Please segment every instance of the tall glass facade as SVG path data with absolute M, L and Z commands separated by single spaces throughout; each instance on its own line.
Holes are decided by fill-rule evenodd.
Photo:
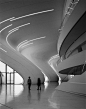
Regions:
M 4 62 L 0 61 L 0 71 L 2 74 L 2 83 L 4 83 L 5 85 L 6 81 L 6 77 L 7 79 L 7 84 L 22 84 L 23 83 L 23 79 L 16 71 L 6 64 Z M 6 76 L 6 74 L 7 74 L 7 75 Z

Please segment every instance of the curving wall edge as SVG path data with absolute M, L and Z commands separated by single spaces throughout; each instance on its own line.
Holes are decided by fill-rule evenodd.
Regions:
M 84 1 L 80 0 L 79 2 L 72 13 L 69 17 L 68 20 L 64 26 L 62 31 L 61 32 L 60 36 L 59 37 L 57 47 L 59 52 L 60 50 L 60 49 L 62 45 L 63 42 L 67 36 L 67 35 L 75 24 L 83 14 L 86 10 L 86 5 L 85 7 L 86 1 L 86 0 L 82 0 Z
M 60 63 L 59 63 L 57 67 L 58 71 L 59 71 L 72 67 L 79 65 L 81 65 L 85 63 L 86 59 L 86 50 L 83 51 L 72 56 L 64 60 Z

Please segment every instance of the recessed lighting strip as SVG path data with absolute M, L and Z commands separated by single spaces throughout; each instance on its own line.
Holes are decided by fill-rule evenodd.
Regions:
M 9 31 L 7 36 L 6 39 L 7 44 L 13 49 L 16 50 L 9 44 L 8 39 L 9 35 L 10 35 L 14 32 L 18 30 L 19 30 L 19 28 L 23 27 L 30 24 L 31 23 L 27 23 L 23 25 L 21 25 L 19 26 L 13 29 L 12 29 Z
M 18 29 L 17 27 L 17 29 L 11 32 L 7 35 L 6 40 L 7 44 L 14 50 L 16 50 L 9 44 L 8 39 L 9 35 L 10 35 L 14 32 L 20 29 Z
M 30 14 L 19 17 L 11 19 L 9 20 L 12 21 L 17 20 L 23 18 L 35 15 L 48 12 L 54 11 L 54 9 L 50 9 L 52 10 L 47 10 L 43 11 Z
M 25 24 L 24 24 L 12 29 L 7 33 L 9 33 L 15 30 L 25 26 L 30 24 L 31 23 L 27 23 Z
M 14 19 L 16 17 L 14 17 L 4 20 L 1 22 L 0 23 L 1 24 L 7 21 Z
M 20 43 L 17 45 L 19 46 L 25 42 L 27 42 L 29 40 L 25 40 Z
M 59 58 L 59 54 L 53 56 L 49 59 L 48 63 L 49 62 L 56 58 Z
M 27 41 L 24 43 L 20 45 L 20 43 L 17 47 L 18 52 L 21 46 L 22 48 L 22 46 L 35 40 L 41 39 L 47 37 L 45 36 L 43 37 L 41 37 L 34 39 Z
M 13 25 L 11 24 L 7 26 L 0 30 L 0 33 L 4 30 Z
M 4 52 L 8 52 L 7 51 L 0 47 L 0 49 L 4 51 Z
M 22 48 L 23 48 L 29 45 L 34 44 L 32 43 L 28 43 L 30 44 L 23 45 Z

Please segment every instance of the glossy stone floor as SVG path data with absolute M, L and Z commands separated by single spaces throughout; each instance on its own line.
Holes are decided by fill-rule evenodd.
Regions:
M 60 91 L 54 88 L 58 87 L 58 84 L 54 83 L 46 83 L 46 84 L 44 87 L 42 84 L 42 90 L 40 91 L 38 91 L 36 85 L 32 85 L 31 90 L 32 91 L 28 91 L 28 89 L 27 85 L 23 86 L 24 85 L 7 85 L 7 87 L 4 85 L 0 86 L 0 109 L 86 109 L 86 97 L 77 95 L 64 92 Z

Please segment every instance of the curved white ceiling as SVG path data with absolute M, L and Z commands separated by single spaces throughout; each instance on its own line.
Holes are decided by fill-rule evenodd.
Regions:
M 14 50 L 14 53 L 20 52 L 23 55 L 30 61 L 35 65 L 37 65 L 47 76 L 52 75 L 49 77 L 53 78 L 54 76 L 56 79 L 56 75 L 53 69 L 49 66 L 48 61 L 52 56 L 57 54 L 57 46 L 58 34 L 59 36 L 58 30 L 61 24 L 62 18 L 63 20 L 63 15 L 65 3 L 65 0 L 1 0 L 0 3 L 0 39 L 1 44 L 5 45 L 6 46 L 12 50 Z

